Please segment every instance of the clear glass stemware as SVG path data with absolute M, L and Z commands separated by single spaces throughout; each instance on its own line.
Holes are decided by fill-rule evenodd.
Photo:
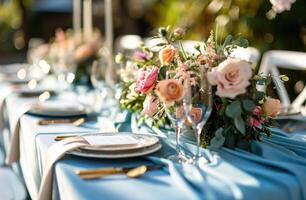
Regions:
M 187 92 L 183 91 L 183 95 L 181 98 L 174 101 L 170 103 L 168 102 L 163 102 L 166 114 L 168 118 L 171 122 L 175 129 L 176 144 L 175 145 L 176 154 L 174 155 L 169 156 L 168 159 L 174 162 L 179 163 L 185 163 L 190 162 L 190 161 L 189 157 L 185 155 L 184 151 L 182 151 L 181 146 L 181 132 L 185 122 L 186 118 L 184 107 L 184 96 Z M 173 72 L 169 72 L 171 73 L 167 73 L 167 75 L 166 79 L 175 83 L 173 85 L 169 84 L 168 88 L 171 90 L 176 90 L 176 86 L 174 85 L 180 84 L 183 89 L 184 90 L 185 90 L 184 85 L 177 80 L 173 78 L 169 78 Z
M 186 84 L 185 82 L 186 91 L 184 105 L 185 112 L 188 120 L 191 124 L 193 128 L 196 139 L 197 145 L 195 155 L 194 153 L 193 163 L 198 164 L 204 160 L 207 163 L 211 162 L 210 155 L 204 154 L 201 153 L 201 136 L 203 128 L 210 116 L 212 111 L 212 106 L 213 102 L 212 97 L 212 88 L 208 81 L 206 74 L 207 74 L 207 69 L 204 68 L 204 66 L 200 66 L 200 70 L 199 74 L 195 74 L 191 75 L 186 79 L 185 78 Z

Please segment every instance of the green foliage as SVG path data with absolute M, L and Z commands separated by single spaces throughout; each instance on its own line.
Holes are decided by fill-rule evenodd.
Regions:
M 221 145 L 223 145 L 225 141 L 225 137 L 223 135 L 223 128 L 218 128 L 220 129 L 217 129 L 215 133 L 213 138 L 211 139 L 210 144 L 207 148 L 213 150 L 215 150 L 221 147 L 223 146 Z
M 237 100 L 233 102 L 226 107 L 226 111 L 225 112 L 227 116 L 233 119 L 234 119 L 240 116 L 242 112 L 241 106 L 239 101 Z
M 186 28 L 188 31 L 186 38 L 194 40 L 202 40 L 209 37 L 209 31 L 217 26 L 219 27 L 218 36 L 219 41 L 228 36 L 229 32 L 234 35 L 240 33 L 250 41 L 252 46 L 259 48 L 262 52 L 271 49 L 283 49 L 305 51 L 306 45 L 304 37 L 305 33 L 304 27 L 306 23 L 306 17 L 305 13 L 306 1 L 300 0 L 296 1 L 292 6 L 290 11 L 286 11 L 280 14 L 274 16 L 269 15 L 272 6 L 269 0 L 242 0 L 225 1 L 211 0 L 185 0 L 183 1 L 171 0 L 165 1 L 157 1 L 151 12 L 147 12 L 147 18 L 153 27 L 163 26 L 169 24 L 175 25 Z

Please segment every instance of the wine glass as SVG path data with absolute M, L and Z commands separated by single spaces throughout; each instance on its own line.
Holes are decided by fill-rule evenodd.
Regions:
M 97 60 L 93 61 L 90 79 L 92 84 L 96 91 L 95 109 L 101 111 L 102 111 L 102 107 L 103 103 L 107 97 L 108 95 L 108 89 L 105 80 L 105 74 L 107 66 L 107 61 L 102 57 Z
M 184 96 L 185 94 L 184 89 L 185 91 L 184 85 L 177 80 L 173 78 L 169 78 L 167 75 L 166 81 L 168 81 L 167 86 L 168 90 L 173 90 L 169 93 L 175 93 L 179 90 L 183 90 L 182 97 L 173 101 L 169 102 L 167 102 L 163 101 L 163 105 L 167 116 L 168 118 L 171 122 L 175 129 L 176 143 L 175 149 L 177 154 L 169 156 L 168 159 L 174 162 L 179 163 L 188 163 L 190 160 L 184 153 L 181 149 L 180 142 L 181 131 L 183 127 L 186 117 L 184 107 Z
M 185 112 L 188 120 L 191 124 L 196 138 L 197 145 L 195 154 L 193 158 L 193 164 L 200 164 L 203 160 L 207 163 L 211 162 L 210 156 L 206 155 L 207 154 L 202 155 L 200 148 L 201 142 L 201 134 L 204 126 L 208 120 L 211 114 L 213 101 L 212 98 L 212 88 L 208 81 L 207 76 L 207 69 L 204 68 L 204 66 L 200 66 L 200 70 L 199 73 L 190 75 L 185 79 L 185 83 L 186 91 L 184 105 Z

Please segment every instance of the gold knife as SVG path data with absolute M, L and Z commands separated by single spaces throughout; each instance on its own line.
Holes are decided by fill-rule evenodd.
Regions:
M 38 125 L 45 125 L 62 124 L 72 124 L 76 126 L 78 126 L 85 122 L 85 118 L 78 118 L 76 119 L 43 119 L 38 121 Z
M 62 136 L 57 136 L 53 139 L 56 141 L 60 141 L 67 138 L 72 137 L 76 137 L 81 135 L 60 135 Z
M 161 169 L 165 165 L 153 165 L 145 166 L 147 165 L 142 165 L 140 166 L 135 167 L 117 168 L 101 168 L 97 169 L 81 170 L 77 170 L 76 173 L 79 176 L 83 179 L 94 179 L 101 178 L 108 175 L 119 174 L 125 174 L 130 178 L 135 178 L 141 175 L 142 175 L 148 171 Z

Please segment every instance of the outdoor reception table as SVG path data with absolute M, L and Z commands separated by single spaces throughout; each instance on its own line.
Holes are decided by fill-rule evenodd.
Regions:
M 67 155 L 55 164 L 53 174 L 53 193 L 54 199 L 172 199 L 300 199 L 306 199 L 306 140 L 302 132 L 289 135 L 278 130 L 271 140 L 265 139 L 263 143 L 253 142 L 249 152 L 242 149 L 233 149 L 223 148 L 214 153 L 215 157 L 214 162 L 200 169 L 190 165 L 175 165 L 164 158 L 174 152 L 172 143 L 167 139 L 161 137 L 163 148 L 156 153 L 144 157 L 124 159 L 101 159 L 83 158 L 71 155 Z M 26 114 L 21 117 L 20 124 L 20 166 L 28 190 L 32 199 L 36 199 L 45 163 L 48 148 L 55 143 L 54 139 L 55 135 L 73 134 L 78 133 L 82 134 L 98 131 L 87 126 L 76 127 L 72 125 L 58 125 L 38 126 L 37 121 L 43 117 Z M 95 180 L 83 180 L 75 174 L 75 170 L 103 167 L 127 167 L 154 163 L 164 163 L 166 167 L 162 169 L 148 172 L 139 178 L 131 179 L 121 175 L 117 175 Z M 14 124 L 15 116 L 21 106 L 35 100 L 34 98 L 25 98 L 12 94 L 6 98 L 6 113 L 9 125 Z M 128 131 L 148 133 L 154 133 L 147 126 L 137 127 L 128 119 L 122 127 L 120 131 Z M 194 147 L 191 145 L 186 145 L 186 149 Z M 7 143 L 6 152 L 8 147 Z

